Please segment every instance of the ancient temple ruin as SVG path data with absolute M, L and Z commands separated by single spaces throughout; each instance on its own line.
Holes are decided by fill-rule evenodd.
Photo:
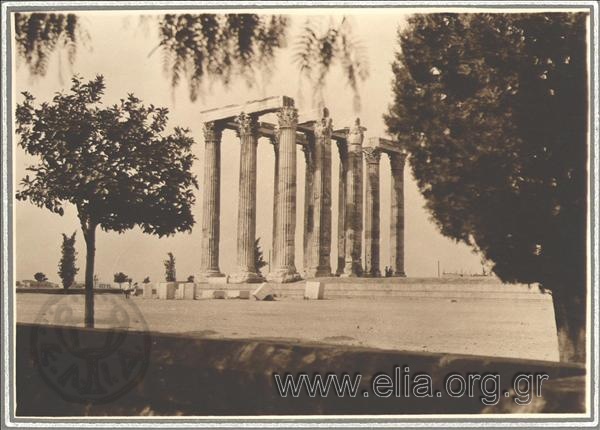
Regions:
M 266 280 L 279 283 L 296 281 L 302 278 L 327 277 L 335 275 L 344 277 L 367 276 L 380 276 L 380 199 L 379 178 L 381 153 L 389 156 L 392 173 L 391 210 L 391 248 L 393 276 L 404 276 L 404 203 L 403 176 L 405 153 L 396 142 L 376 137 L 365 140 L 365 129 L 358 120 L 351 126 L 334 130 L 329 113 L 325 108 L 321 118 L 300 118 L 292 97 L 280 96 L 205 111 L 200 114 L 204 125 L 205 154 L 202 213 L 201 275 L 206 278 L 223 276 L 219 268 L 220 180 L 221 137 L 224 129 L 234 129 L 240 140 L 240 162 L 238 204 L 236 273 L 231 274 L 229 282 L 238 283 L 264 281 L 255 264 L 257 150 L 258 138 L 265 137 L 271 140 L 275 154 L 275 174 L 273 216 L 272 264 Z M 296 173 L 297 157 L 296 144 L 302 147 L 306 165 L 303 243 L 304 267 L 299 269 L 295 266 L 296 197 Z M 332 142 L 336 142 L 340 164 L 337 250 L 338 260 L 335 270 L 331 267 L 332 231 Z M 261 121 L 261 117 L 271 113 L 277 114 L 277 125 Z M 363 158 L 366 166 L 366 200 L 363 205 Z M 363 229 L 365 234 L 365 257 L 364 266 L 361 258 Z

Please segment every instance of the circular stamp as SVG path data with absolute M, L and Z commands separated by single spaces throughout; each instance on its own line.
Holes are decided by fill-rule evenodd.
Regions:
M 122 396 L 131 390 L 143 379 L 149 364 L 151 348 L 151 339 L 147 325 L 134 300 L 113 294 L 95 294 L 95 329 L 83 329 L 83 311 L 85 298 L 83 294 L 58 294 L 51 298 L 42 306 L 31 334 L 31 346 L 32 358 L 43 380 L 64 399 L 71 402 L 90 404 L 108 403 Z

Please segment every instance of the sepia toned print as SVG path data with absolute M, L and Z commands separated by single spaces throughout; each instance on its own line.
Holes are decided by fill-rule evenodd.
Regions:
M 284 4 L 252 9 L 252 4 L 188 5 L 184 8 L 138 3 L 139 8 L 85 6 L 81 8 L 5 5 L 9 66 L 7 159 L 11 212 L 4 208 L 11 240 L 4 306 L 14 343 L 2 345 L 13 366 L 5 367 L 15 389 L 3 414 L 26 425 L 74 420 L 83 424 L 118 416 L 115 425 L 247 424 L 323 423 L 352 425 L 412 424 L 471 425 L 481 420 L 500 426 L 509 416 L 517 426 L 595 421 L 595 254 L 594 153 L 595 4 L 478 8 L 468 5 L 328 7 L 314 3 L 287 9 Z

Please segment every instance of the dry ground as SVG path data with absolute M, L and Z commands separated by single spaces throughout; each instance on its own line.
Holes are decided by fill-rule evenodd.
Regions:
M 124 297 L 111 295 L 113 299 L 137 306 L 151 331 L 169 333 L 186 333 L 194 336 L 216 338 L 253 338 L 276 339 L 298 342 L 316 342 L 326 344 L 339 344 L 398 350 L 441 352 L 558 361 L 558 348 L 551 299 L 529 300 L 486 299 L 410 298 L 395 297 L 374 299 L 346 299 L 311 301 L 287 299 L 269 302 L 250 300 L 145 300 L 138 296 L 126 302 Z M 54 297 L 50 295 L 21 293 L 16 295 L 17 322 L 34 322 L 45 310 L 44 304 Z M 101 296 L 97 296 L 96 315 L 98 327 L 111 326 L 109 312 L 112 306 Z M 58 296 L 69 300 L 74 313 L 73 317 L 76 322 L 83 321 L 83 296 Z M 142 322 L 135 316 L 130 326 L 136 329 L 144 328 Z M 51 320 L 52 315 L 44 315 Z

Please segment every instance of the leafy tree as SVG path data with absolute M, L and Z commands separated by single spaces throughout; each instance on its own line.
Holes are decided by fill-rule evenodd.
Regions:
M 63 240 L 61 248 L 62 256 L 59 265 L 59 270 L 58 274 L 62 281 L 63 288 L 67 289 L 74 283 L 75 277 L 79 270 L 79 269 L 75 267 L 75 261 L 77 253 L 75 249 L 76 231 L 70 237 L 63 233 Z M 94 285 L 97 279 L 95 276 Z
M 164 236 L 183 231 L 190 231 L 194 223 L 191 208 L 195 200 L 193 190 L 197 185 L 196 177 L 190 172 L 195 156 L 190 152 L 193 141 L 188 130 L 177 127 L 169 134 L 165 133 L 169 110 L 151 105 L 146 107 L 132 93 L 113 106 L 102 106 L 101 99 L 105 88 L 103 76 L 98 76 L 85 84 L 79 77 L 72 78 L 72 87 L 68 93 L 57 93 L 51 101 L 34 108 L 34 97 L 25 91 L 23 102 L 16 106 L 16 132 L 19 137 L 18 145 L 38 161 L 28 168 L 34 177 L 25 176 L 16 195 L 17 199 L 26 200 L 60 215 L 64 213 L 64 204 L 71 203 L 76 208 L 86 244 L 85 286 L 86 290 L 85 324 L 92 328 L 94 320 L 93 290 L 96 232 L 98 225 L 102 230 L 122 233 L 138 225 L 144 233 Z
M 260 269 L 268 264 L 264 259 L 263 252 L 260 245 L 260 238 L 255 239 L 255 261 L 256 259 L 255 267 L 256 267 L 259 272 L 261 270 Z
M 115 273 L 114 276 L 113 280 L 114 282 L 119 284 L 119 288 L 122 288 L 122 283 L 128 282 L 131 280 L 130 279 L 126 274 L 122 272 L 117 272 L 119 273 Z
M 165 278 L 166 282 L 176 282 L 176 276 L 175 259 L 174 255 L 170 252 L 168 254 L 168 259 L 164 261 L 165 273 Z
M 38 282 L 46 282 L 48 279 L 46 275 L 42 272 L 38 272 L 34 274 L 34 279 Z
M 395 98 L 386 119 L 389 132 L 396 135 L 409 152 L 412 170 L 427 207 L 443 234 L 472 246 L 493 264 L 493 271 L 505 282 L 537 283 L 552 292 L 562 361 L 584 361 L 586 308 L 587 115 L 586 15 L 577 13 L 536 13 L 532 14 L 442 14 L 416 15 L 409 19 L 408 28 L 399 34 L 400 50 L 393 65 Z

